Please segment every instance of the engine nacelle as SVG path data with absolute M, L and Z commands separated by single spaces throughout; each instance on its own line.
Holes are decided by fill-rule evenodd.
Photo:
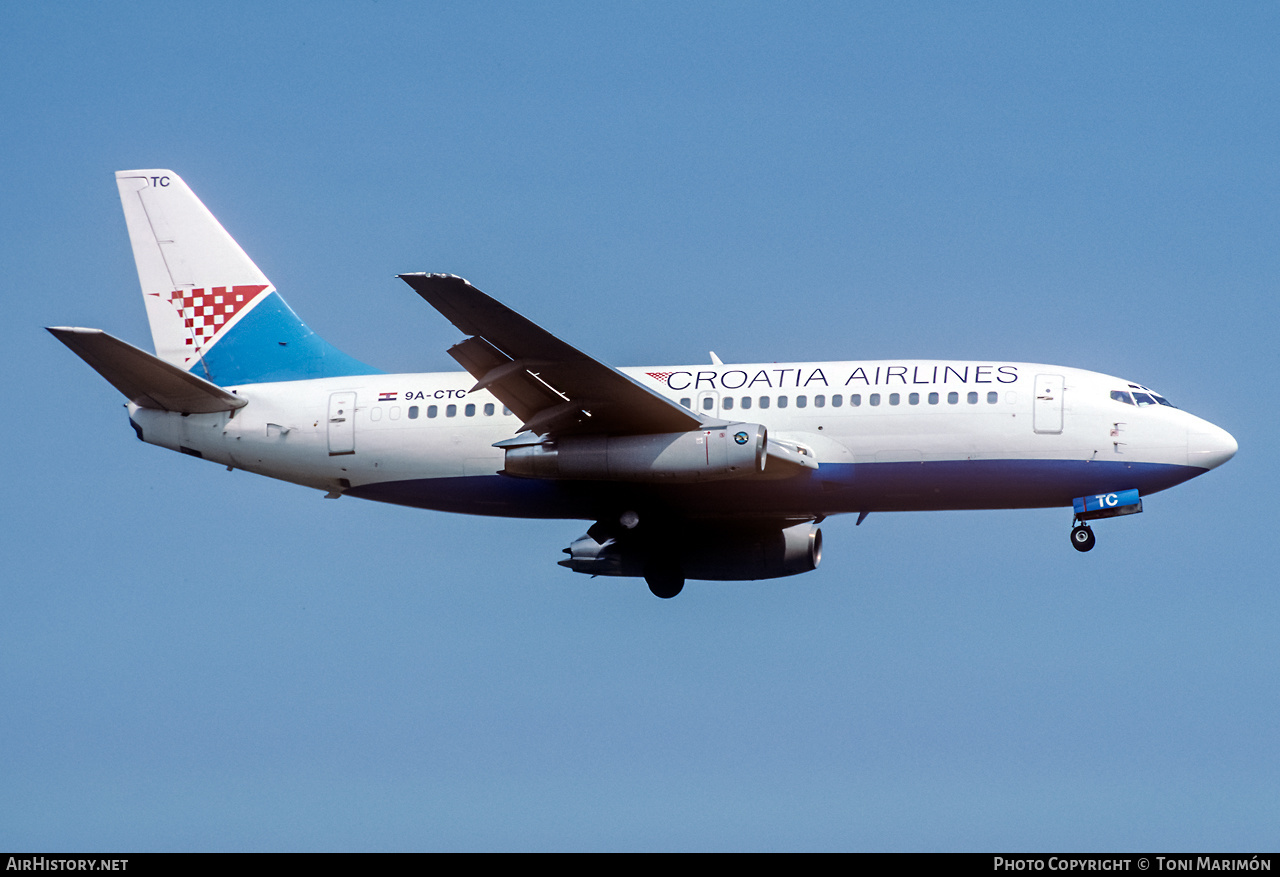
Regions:
M 601 544 L 587 534 L 579 538 L 566 551 L 571 556 L 559 564 L 580 573 L 608 576 L 644 576 L 656 563 L 668 569 L 675 565 L 686 579 L 732 581 L 777 578 L 811 571 L 820 564 L 822 549 L 821 530 L 810 521 L 784 528 L 714 529 L 692 531 L 687 534 L 666 534 L 660 539 L 628 534 Z
M 505 471 L 513 476 L 546 479 L 626 481 L 675 483 L 717 480 L 759 473 L 764 469 L 767 452 L 767 430 L 760 424 L 738 423 L 719 428 L 651 435 L 605 436 L 568 436 L 559 439 L 507 447 L 505 453 Z

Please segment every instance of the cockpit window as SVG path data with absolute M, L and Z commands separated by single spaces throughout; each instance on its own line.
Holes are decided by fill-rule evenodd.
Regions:
M 1129 384 L 1129 388 L 1134 391 L 1130 394 L 1130 392 L 1114 390 L 1110 392 L 1110 399 L 1132 405 L 1135 404 L 1139 407 L 1148 407 L 1154 405 L 1159 405 L 1177 409 L 1174 405 L 1165 398 L 1157 393 L 1139 385 Z
M 1132 390 L 1141 392 L 1134 392 L 1134 398 L 1138 400 L 1138 405 L 1143 406 L 1154 404 L 1158 404 L 1167 407 L 1174 408 L 1178 407 L 1159 394 L 1144 386 L 1130 383 L 1128 387 Z M 1113 392 L 1111 397 L 1116 398 L 1116 394 Z

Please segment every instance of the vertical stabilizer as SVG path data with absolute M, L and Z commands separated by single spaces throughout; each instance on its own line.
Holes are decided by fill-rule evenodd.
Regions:
M 377 373 L 373 369 L 337 350 L 311 331 L 284 302 L 266 277 L 179 176 L 167 169 L 117 171 L 116 177 L 157 357 L 221 385 Z

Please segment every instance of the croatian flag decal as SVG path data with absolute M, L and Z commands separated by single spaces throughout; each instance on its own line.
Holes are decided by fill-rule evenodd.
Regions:
M 396 401 L 398 393 L 396 392 L 380 392 L 378 400 L 380 402 Z

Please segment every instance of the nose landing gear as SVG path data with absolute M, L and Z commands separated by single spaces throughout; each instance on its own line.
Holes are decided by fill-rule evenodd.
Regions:
M 1070 538 L 1073 546 L 1077 551 L 1084 552 L 1090 551 L 1094 546 L 1096 542 L 1096 538 L 1092 530 L 1087 524 L 1081 523 L 1077 523 L 1071 530 Z
M 1072 501 L 1075 513 L 1070 537 L 1073 547 L 1080 552 L 1091 551 L 1097 540 L 1087 522 L 1092 520 L 1122 516 L 1139 513 L 1143 510 L 1142 500 L 1137 489 L 1128 489 L 1076 498 Z

